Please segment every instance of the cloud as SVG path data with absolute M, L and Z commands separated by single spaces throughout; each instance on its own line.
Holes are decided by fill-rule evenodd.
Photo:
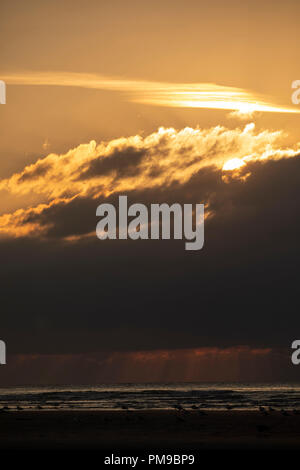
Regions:
M 269 98 L 240 88 L 225 86 L 209 83 L 177 83 L 155 82 L 140 80 L 130 80 L 91 74 L 56 72 L 29 72 L 25 73 L 8 73 L 2 77 L 8 84 L 17 85 L 34 85 L 39 86 L 43 85 L 52 86 L 77 87 L 123 92 L 129 101 L 143 104 L 159 106 L 193 108 L 204 108 L 230 110 L 234 111 L 236 116 L 250 116 L 255 112 L 296 113 L 300 112 L 296 107 L 288 107 L 273 103 Z
M 1 331 L 11 353 L 77 354 L 101 351 L 140 351 L 191 349 L 209 347 L 225 348 L 246 345 L 256 348 L 285 348 L 288 356 L 291 342 L 300 328 L 298 282 L 300 222 L 298 216 L 300 208 L 300 154 L 298 148 L 283 148 L 281 132 L 256 131 L 252 124 L 243 128 L 231 130 L 220 127 L 209 129 L 162 129 L 148 136 L 135 136 L 102 143 L 84 144 L 62 155 L 51 154 L 0 182 L 12 197 L 34 192 L 41 202 L 1 216 Z M 95 237 L 96 207 L 104 201 L 116 204 L 120 193 L 127 194 L 129 203 L 205 203 L 209 214 L 205 224 L 205 244 L 203 250 L 193 253 L 185 252 L 183 240 L 109 240 L 102 242 Z M 225 163 L 236 158 L 244 163 L 239 166 L 233 161 L 231 170 L 224 169 Z M 281 376 L 287 378 L 289 371 L 283 370 Z
M 254 161 L 246 163 L 250 175 L 244 182 L 241 178 L 223 182 L 221 168 L 209 166 L 194 174 L 186 183 L 131 191 L 128 195 L 129 202 L 178 202 L 185 203 L 207 201 L 212 215 L 205 223 L 205 247 L 197 253 L 186 253 L 182 240 L 116 240 L 101 242 L 95 237 L 95 210 L 100 200 L 80 196 L 41 206 L 40 213 L 28 210 L 26 224 L 37 224 L 38 230 L 44 230 L 43 236 L 34 237 L 34 231 L 28 236 L 1 239 L 1 334 L 11 353 L 73 354 L 100 351 L 145 351 L 215 347 L 219 348 L 248 345 L 254 348 L 279 347 L 290 353 L 290 345 L 300 327 L 298 313 L 300 306 L 298 283 L 300 222 L 298 216 L 300 208 L 300 159 L 296 157 L 273 160 Z M 105 199 L 114 204 L 119 193 L 113 193 Z M 282 377 L 287 378 L 288 370 L 282 368 Z
M 202 178 L 202 187 L 199 186 L 197 202 L 205 202 L 208 214 L 213 215 L 210 211 L 212 197 L 216 190 L 216 181 L 220 178 L 226 183 L 236 180 L 245 181 L 254 169 L 253 163 L 289 159 L 297 156 L 300 152 L 300 144 L 292 148 L 281 148 L 283 137 L 282 132 L 263 130 L 256 133 L 254 124 L 248 124 L 243 128 L 229 129 L 219 126 L 210 129 L 188 128 L 177 130 L 170 128 L 162 128 L 147 136 L 139 135 L 121 138 L 98 144 L 94 141 L 79 146 L 62 155 L 50 154 L 25 167 L 22 171 L 0 181 L 0 189 L 8 192 L 11 196 L 34 195 L 41 198 L 41 203 L 33 207 L 21 207 L 14 212 L 0 215 L 0 233 L 5 236 L 17 237 L 30 236 L 45 236 L 56 233 L 56 236 L 71 236 L 86 235 L 93 231 L 95 206 L 99 200 L 116 197 L 119 193 L 128 193 L 134 199 L 143 192 L 143 197 L 151 201 L 149 193 L 175 191 L 183 191 L 195 177 Z M 210 177 L 215 180 L 211 187 L 202 191 Z M 76 211 L 82 215 L 79 223 Z

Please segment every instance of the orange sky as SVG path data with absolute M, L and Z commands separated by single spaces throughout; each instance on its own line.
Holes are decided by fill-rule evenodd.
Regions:
M 291 82 L 298 78 L 298 22 L 300 7 L 298 0 L 288 0 L 284 2 L 267 0 L 263 2 L 255 0 L 241 2 L 236 0 L 200 2 L 194 0 L 165 2 L 157 1 L 149 2 L 114 0 L 110 2 L 90 1 L 88 8 L 83 8 L 83 0 L 42 2 L 30 0 L 24 4 L 16 0 L 1 2 L 1 50 L 0 75 L 32 73 L 73 73 L 98 74 L 123 80 L 140 80 L 173 83 L 214 83 L 219 86 L 234 87 L 268 98 L 268 102 L 291 108 Z M 181 128 L 187 125 L 206 127 L 222 123 L 234 128 L 238 123 L 237 119 L 227 117 L 228 111 L 156 107 L 130 102 L 118 92 L 77 88 L 24 86 L 13 85 L 7 89 L 7 105 L 1 107 L 1 126 L 0 173 L 5 177 L 50 151 L 61 152 L 95 138 L 99 140 L 131 135 L 140 131 L 151 132 L 161 125 Z M 287 130 L 294 144 L 300 116 L 262 113 L 255 119 L 258 126 Z
M 263 382 L 270 382 L 281 379 L 281 368 L 289 369 L 291 379 L 296 380 L 297 376 L 290 365 L 288 356 L 283 351 L 266 348 L 256 349 L 243 346 L 223 349 L 215 348 L 172 350 L 143 351 L 128 353 L 124 352 L 85 354 L 64 354 L 44 355 L 34 354 L 9 356 L 10 370 L 1 370 L 0 384 L 13 385 L 32 382 L 40 385 L 59 384 L 81 384 L 126 382 L 139 383 L 148 382 L 153 383 L 162 382 L 166 383 L 177 382 L 215 382 L 219 381 L 232 383 L 238 381 L 250 382 L 254 381 Z M 80 380 L 78 380 L 78 366 L 81 370 Z
M 97 271 L 104 284 L 102 295 L 115 301 L 115 312 L 121 311 L 114 292 L 117 274 L 122 279 L 123 269 L 133 277 L 137 274 L 125 254 L 125 261 L 94 245 L 95 210 L 97 199 L 112 198 L 121 191 L 152 198 L 159 194 L 205 203 L 209 231 L 208 248 L 199 260 L 183 258 L 176 264 L 177 251 L 174 247 L 150 257 L 149 271 L 142 266 L 138 293 L 150 300 L 155 293 L 161 305 L 146 303 L 152 313 L 141 320 L 144 338 L 153 319 L 153 331 L 165 334 L 161 326 L 161 317 L 168 325 L 175 315 L 178 335 L 170 347 L 152 344 L 157 353 L 145 353 L 147 365 L 152 367 L 153 380 L 168 369 L 173 381 L 179 368 L 181 378 L 188 380 L 196 377 L 193 371 L 200 368 L 208 381 L 211 356 L 216 376 L 234 380 L 241 376 L 238 364 L 241 358 L 258 368 L 258 357 L 263 357 L 264 370 L 268 369 L 270 348 L 265 351 L 254 345 L 268 345 L 260 329 L 249 334 L 242 318 L 240 303 L 248 309 L 254 293 L 261 288 L 269 296 L 268 275 L 259 277 L 267 266 L 277 282 L 269 240 L 273 239 L 275 252 L 280 244 L 281 264 L 292 270 L 296 249 L 290 239 L 294 233 L 287 229 L 285 243 L 279 244 L 274 234 L 273 187 L 268 172 L 272 172 L 283 217 L 287 218 L 282 230 L 291 226 L 297 200 L 297 160 L 300 150 L 300 107 L 291 103 L 292 82 L 299 79 L 299 0 L 208 0 L 165 1 L 33 0 L 0 0 L 0 79 L 7 81 L 7 104 L 0 106 L 0 235 L 9 268 L 2 273 L 9 306 L 5 311 L 6 331 L 14 337 L 10 313 L 31 312 L 27 326 L 32 338 L 44 338 L 36 332 L 48 333 L 47 325 L 60 332 L 60 321 L 70 322 L 80 331 L 83 312 L 85 325 L 108 341 L 112 316 L 99 325 L 96 290 L 91 265 L 95 267 L 96 252 L 103 257 L 105 269 Z M 181 343 L 182 296 L 178 284 L 187 290 L 186 297 L 202 273 L 203 261 L 209 275 L 203 279 L 202 298 L 194 289 L 188 313 L 191 325 Z M 132 342 L 125 340 L 127 352 L 111 359 L 129 371 L 138 370 L 137 378 L 144 378 L 140 355 L 129 350 L 141 351 L 131 328 Z M 201 338 L 194 326 L 200 319 L 192 301 L 211 303 L 211 296 L 216 303 L 214 312 L 209 310 Z M 230 322 L 215 335 L 210 323 L 220 310 L 232 314 Z M 274 330 L 274 343 L 289 346 L 290 337 L 282 339 L 281 317 L 277 316 L 278 326 Z M 290 295 L 295 277 L 291 270 L 285 280 L 286 295 Z M 160 297 L 160 288 L 169 282 L 169 294 L 175 292 L 180 297 Z M 130 322 L 141 321 L 133 307 L 126 310 Z M 269 317 L 274 313 L 265 307 L 263 331 L 268 331 Z M 219 271 L 232 282 L 224 290 L 219 280 Z M 251 238 L 254 223 L 260 224 L 262 236 Z M 126 332 L 127 320 L 120 316 L 115 320 Z M 21 296 L 10 295 L 16 279 Z M 66 294 L 57 281 L 60 275 L 67 284 Z M 77 264 L 79 275 L 69 266 L 69 257 Z M 245 350 L 235 349 L 237 344 L 248 344 Z M 285 247 L 292 247 L 287 257 L 283 259 Z M 250 330 L 254 324 L 249 314 L 247 319 Z M 53 260 L 52 275 L 48 274 L 48 266 Z M 214 288 L 220 288 L 220 296 L 212 294 Z M 224 295 L 229 304 L 219 306 Z M 48 295 L 55 304 L 44 303 Z M 230 345 L 235 344 L 224 352 L 222 344 Z M 214 348 L 216 337 L 223 343 Z M 275 309 L 280 307 L 280 299 L 274 302 Z M 268 265 L 264 257 L 270 248 Z M 231 336 L 234 321 L 236 336 Z M 217 240 L 224 235 L 224 245 Z M 235 251 L 240 249 L 240 257 L 235 257 Z M 202 350 L 202 344 L 213 348 Z M 40 266 L 39 256 L 46 261 Z M 117 375 L 122 379 L 122 368 Z

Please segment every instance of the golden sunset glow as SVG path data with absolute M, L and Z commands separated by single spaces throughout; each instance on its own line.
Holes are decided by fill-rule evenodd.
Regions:
M 93 141 L 87 144 L 82 144 L 62 155 L 50 154 L 27 166 L 21 171 L 8 178 L 0 180 L 0 189 L 15 206 L 16 210 L 8 214 L 3 207 L 0 217 L 0 234 L 13 237 L 30 236 L 44 236 L 51 227 L 51 223 L 39 223 L 44 213 L 67 206 L 78 198 L 88 197 L 93 200 L 122 192 L 161 188 L 175 184 L 184 187 L 196 173 L 212 167 L 221 173 L 246 168 L 249 162 L 286 159 L 297 157 L 300 152 L 300 144 L 292 148 L 281 146 L 282 135 L 280 131 L 256 131 L 254 123 L 250 123 L 243 127 L 232 130 L 219 126 L 211 129 L 185 128 L 178 131 L 173 128 L 162 128 L 147 136 L 138 135 L 97 143 Z M 35 195 L 37 204 L 30 207 L 19 205 L 19 196 Z M 129 150 L 131 156 L 139 155 L 138 163 L 132 175 L 130 158 L 126 156 Z M 113 165 L 123 159 L 124 163 L 121 172 Z M 98 167 L 105 169 L 107 165 L 111 170 L 102 172 L 92 170 Z M 245 181 L 245 176 L 237 172 L 233 177 Z M 189 147 L 189 152 L 182 159 L 182 149 Z M 207 215 L 213 216 L 208 202 L 206 206 Z M 67 240 L 75 240 L 71 235 Z M 85 237 L 89 232 L 81 234 Z
M 231 171 L 239 168 L 246 164 L 245 163 L 242 159 L 236 158 L 229 160 L 223 165 L 223 171 Z
M 2 369 L 8 376 L 0 384 L 93 384 L 148 381 L 213 381 L 240 380 L 280 382 L 299 380 L 299 370 L 290 361 L 291 344 L 300 330 L 298 289 L 300 221 L 300 135 L 299 0 L 150 0 L 89 0 L 0 0 L 0 26 L 1 46 L 0 79 L 1 98 L 0 165 L 1 338 L 6 341 L 10 357 Z M 193 431 L 196 441 L 201 428 L 200 406 L 206 405 L 200 393 L 195 426 L 189 422 L 193 409 L 173 416 L 174 430 Z M 280 411 L 267 417 L 268 434 L 277 433 Z M 99 420 L 99 431 L 104 432 L 118 420 Z M 126 412 L 126 423 L 138 428 L 142 422 Z M 253 417 L 252 439 L 266 434 L 256 431 Z M 5 422 L 14 415 L 2 409 Z M 237 403 L 243 405 L 243 398 L 237 394 Z M 178 441 L 170 441 L 172 450 Z M 23 422 L 31 428 L 33 421 Z
M 169 83 L 139 80 L 126 80 L 98 75 L 73 73 L 50 72 L 46 73 L 37 72 L 22 74 L 4 74 L 3 78 L 10 85 L 24 85 L 74 87 L 122 92 L 125 94 L 125 99 L 136 103 L 159 106 L 186 108 L 200 108 L 236 111 L 242 115 L 251 115 L 255 112 L 288 113 L 299 114 L 300 110 L 295 107 L 288 107 L 268 102 L 267 98 L 243 89 L 209 83 Z

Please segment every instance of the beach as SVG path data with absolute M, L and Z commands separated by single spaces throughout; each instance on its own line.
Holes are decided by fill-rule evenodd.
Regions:
M 197 410 L 186 412 L 171 410 L 123 411 L 85 411 L 81 410 L 27 411 L 1 411 L 0 418 L 0 449 L 31 450 L 96 450 L 115 453 L 125 451 L 149 452 L 153 449 L 161 451 L 172 451 L 178 453 L 187 451 L 194 452 L 218 449 L 259 450 L 300 450 L 300 415 L 282 412 L 277 410 L 266 415 L 259 411 L 208 411 L 204 413 Z

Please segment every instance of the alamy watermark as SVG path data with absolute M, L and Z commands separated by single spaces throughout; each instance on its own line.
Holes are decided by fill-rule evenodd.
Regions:
M 0 80 L 0 104 L 6 104 L 6 85 L 4 81 Z
M 296 105 L 300 104 L 300 80 L 296 80 L 292 82 L 292 88 L 296 90 L 292 93 L 292 103 Z
M 0 340 L 0 365 L 5 365 L 6 363 L 6 345 L 4 341 Z
M 156 240 L 167 240 L 171 239 L 171 215 L 173 222 L 173 227 L 172 234 L 174 239 L 188 240 L 185 244 L 185 250 L 201 250 L 204 244 L 204 204 L 196 204 L 194 208 L 192 204 L 184 204 L 174 203 L 171 206 L 165 203 L 159 204 L 151 204 L 149 212 L 146 205 L 139 203 L 132 204 L 128 208 L 127 196 L 119 196 L 118 216 L 114 205 L 107 203 L 100 204 L 97 208 L 96 213 L 102 219 L 97 223 L 96 230 L 96 235 L 101 240 L 111 239 L 112 240 L 117 239 L 121 240 L 128 239 L 136 240 L 140 239 L 145 240 L 149 239 Z M 130 216 L 131 220 L 127 220 Z
M 295 350 L 292 354 L 291 356 L 291 360 L 294 366 L 295 365 L 299 365 L 300 363 L 300 340 L 294 340 L 292 343 L 291 348 Z

